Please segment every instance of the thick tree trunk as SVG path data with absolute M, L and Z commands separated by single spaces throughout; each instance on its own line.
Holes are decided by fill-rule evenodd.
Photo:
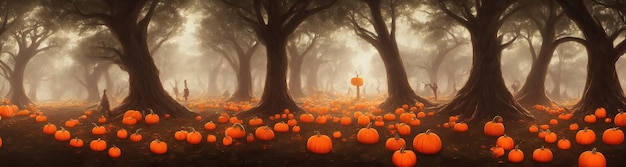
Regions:
M 296 113 L 301 111 L 292 98 L 287 87 L 286 76 L 288 65 L 288 60 L 286 50 L 286 40 L 276 39 L 266 39 L 265 43 L 267 60 L 267 74 L 266 76 L 264 90 L 260 100 L 259 105 L 249 110 L 239 112 L 235 115 L 240 118 L 247 118 L 253 116 L 258 116 L 262 118 L 266 118 L 275 114 L 283 113 L 283 109 L 288 109 L 292 112 Z M 278 32 L 274 32 L 271 34 L 281 34 Z
M 588 55 L 587 77 L 582 97 L 578 103 L 572 108 L 577 116 L 581 117 L 594 112 L 596 108 L 601 107 L 606 108 L 608 118 L 618 114 L 617 109 L 622 109 L 626 107 L 626 98 L 617 75 L 615 64 L 621 55 L 621 52 L 614 48 L 613 41 L 606 33 L 602 25 L 598 25 L 595 18 L 590 14 L 582 0 L 558 0 L 567 16 L 571 18 L 581 30 L 583 32 L 586 42 L 585 42 Z
M 98 64 L 94 69 L 91 74 L 86 75 L 85 87 L 86 87 L 88 95 L 86 99 L 86 101 L 91 102 L 96 102 L 100 100 L 101 96 L 99 95 L 100 91 L 98 84 L 100 80 L 100 77 L 107 71 L 110 66 L 109 64 Z
M 319 62 L 319 60 L 314 60 L 315 62 L 311 64 L 311 66 L 307 74 L 306 91 L 310 92 L 309 93 L 317 91 L 321 90 L 320 89 L 318 82 L 319 82 L 318 75 L 319 68 L 321 65 Z
M 548 70 L 553 54 L 554 48 L 553 41 L 554 33 L 550 36 L 543 36 L 543 40 L 541 49 L 537 59 L 534 62 L 524 84 L 519 91 L 515 96 L 518 102 L 524 107 L 530 109 L 534 105 L 538 104 L 548 106 L 552 100 L 546 95 L 545 83 Z
M 531 120 L 535 118 L 518 103 L 514 99 L 512 95 L 508 90 L 503 80 L 501 69 L 501 60 L 502 40 L 498 38 L 499 23 L 501 15 L 507 8 L 507 6 L 496 6 L 498 3 L 485 3 L 481 8 L 482 10 L 467 27 L 470 32 L 473 50 L 473 59 L 472 66 L 469 77 L 465 85 L 459 91 L 453 100 L 442 108 L 439 113 L 446 115 L 459 115 L 460 119 L 469 122 L 484 122 L 498 115 L 507 120 Z
M 129 76 L 129 91 L 128 95 L 119 106 L 113 109 L 113 113 L 119 120 L 124 112 L 131 109 L 144 111 L 151 108 L 156 114 L 162 116 L 169 113 L 172 117 L 193 116 L 197 115 L 191 112 L 185 107 L 180 104 L 165 91 L 159 77 L 159 72 L 148 50 L 146 39 L 141 34 L 139 28 L 134 24 L 135 20 L 130 19 L 128 23 L 119 23 L 110 25 L 111 32 L 115 34 L 123 49 L 123 55 L 121 59 L 125 66 Z
M 291 56 L 291 60 L 289 66 L 290 73 L 289 80 L 289 89 L 293 98 L 300 98 L 304 97 L 304 92 L 303 94 L 301 79 L 301 70 L 304 56 Z M 293 54 L 297 54 L 297 52 L 290 52 Z
M 32 102 L 28 97 L 25 92 L 24 83 L 24 74 L 26 66 L 29 61 L 33 56 L 21 55 L 16 57 L 18 58 L 15 61 L 15 65 L 10 79 L 11 91 L 10 97 L 11 103 L 17 106 L 21 109 L 25 109 L 28 105 L 32 103 Z
M 253 98 L 252 91 L 252 85 L 251 64 L 251 60 L 252 56 L 250 55 L 239 55 L 239 67 L 237 75 L 237 86 L 234 93 L 233 94 L 228 101 L 249 101 Z M 249 53 L 247 54 L 251 54 L 253 53 Z
M 217 64 L 219 65 L 215 65 L 208 73 L 207 71 L 208 77 L 207 87 L 209 94 L 209 96 L 220 96 L 222 92 L 218 91 L 220 90 L 218 87 L 218 77 L 220 73 L 221 69 L 221 65 Z

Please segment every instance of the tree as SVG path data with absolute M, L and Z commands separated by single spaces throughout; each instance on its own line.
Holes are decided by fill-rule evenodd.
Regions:
M 446 115 L 459 115 L 460 119 L 472 122 L 481 122 L 485 120 L 490 119 L 497 115 L 509 120 L 519 120 L 524 119 L 531 120 L 535 118 L 516 102 L 511 94 L 507 89 L 503 79 L 500 65 L 501 51 L 512 43 L 515 38 L 503 44 L 504 34 L 499 34 L 499 29 L 509 17 L 519 9 L 514 0 L 493 0 L 461 1 L 451 0 L 453 1 L 436 1 L 442 11 L 468 30 L 470 34 L 473 51 L 473 55 L 472 66 L 469 77 L 466 83 L 458 92 L 455 98 L 449 103 L 442 108 L 439 112 Z
M 85 100 L 89 102 L 96 102 L 101 99 L 100 93 L 101 89 L 99 89 L 98 84 L 104 73 L 115 63 L 119 63 L 119 60 L 114 60 L 117 62 L 107 61 L 113 59 L 103 59 L 100 57 L 115 57 L 114 53 L 101 49 L 97 49 L 103 45 L 112 45 L 110 44 L 103 44 L 107 41 L 106 43 L 114 42 L 114 39 L 110 38 L 109 34 L 100 30 L 92 36 L 86 38 L 81 41 L 76 48 L 72 57 L 75 61 L 77 65 L 77 71 L 84 72 L 78 76 L 74 75 L 74 77 L 87 91 L 87 96 Z
M 562 21 L 564 14 L 559 8 L 555 1 L 529 1 L 529 4 L 523 12 L 536 27 L 531 30 L 527 30 L 526 34 L 522 36 L 528 43 L 533 62 L 531 69 L 522 87 L 515 95 L 515 97 L 520 104 L 527 108 L 531 108 L 531 106 L 536 104 L 549 105 L 552 100 L 546 95 L 545 82 L 549 66 L 555 50 L 558 45 L 565 42 L 572 41 L 574 38 L 559 37 L 557 32 L 560 28 L 562 30 L 570 26 Z M 536 30 L 541 37 L 541 45 L 538 52 L 536 50 L 532 41 Z M 560 26 L 557 25 L 563 25 L 566 27 Z M 525 28 L 530 29 L 530 27 Z
M 196 115 L 178 103 L 164 89 L 159 76 L 159 72 L 150 53 L 147 40 L 148 36 L 148 28 L 157 8 L 163 5 L 170 5 L 173 1 L 161 2 L 157 0 L 115 1 L 74 1 L 68 0 L 66 10 L 88 21 L 95 21 L 99 24 L 106 26 L 113 35 L 115 36 L 121 47 L 121 51 L 114 51 L 119 58 L 124 68 L 128 72 L 129 78 L 129 95 L 123 100 L 121 104 L 112 110 L 112 114 L 118 118 L 126 111 L 130 109 L 143 110 L 152 109 L 156 114 L 160 115 L 169 114 L 174 117 L 189 116 Z
M 221 7 L 221 1 L 205 1 L 205 10 L 207 17 L 203 19 L 202 23 L 206 28 L 201 33 L 203 39 L 203 47 L 208 48 L 213 50 L 223 57 L 228 63 L 235 73 L 237 80 L 237 85 L 235 90 L 231 97 L 227 101 L 250 101 L 253 97 L 251 66 L 251 60 L 256 51 L 260 48 L 260 44 L 254 37 L 252 30 L 240 19 L 228 12 L 228 8 Z M 209 76 L 216 78 L 219 71 L 211 71 Z M 218 88 L 216 84 L 214 88 Z M 204 55 L 207 56 L 214 56 L 212 55 Z M 214 67 L 218 69 L 221 67 Z
M 419 96 L 413 92 L 408 80 L 403 62 L 401 58 L 396 39 L 397 22 L 399 9 L 404 1 L 396 0 L 386 1 L 383 3 L 379 0 L 360 0 L 367 6 L 369 14 L 365 14 L 365 9 L 356 9 L 349 14 L 349 18 L 356 35 L 376 48 L 384 64 L 387 77 L 388 93 L 388 98 L 378 106 L 385 111 L 390 111 L 405 104 L 414 105 L 418 102 L 424 103 L 427 106 L 434 106 L 431 102 Z M 369 30 L 362 24 L 370 24 L 373 28 L 373 32 Z M 359 20 L 368 20 L 365 23 Z M 388 22 L 386 18 L 390 19 Z
M 260 100 L 259 105 L 249 110 L 237 113 L 238 117 L 245 118 L 256 115 L 264 117 L 280 113 L 286 108 L 293 112 L 297 112 L 302 111 L 294 102 L 288 90 L 286 80 L 286 74 L 288 66 L 288 62 L 286 48 L 287 43 L 290 36 L 306 18 L 332 6 L 337 0 L 328 1 L 312 0 L 295 0 L 276 2 L 278 1 L 240 1 L 224 0 L 225 3 L 237 9 L 237 13 L 255 33 L 258 41 L 262 43 L 266 48 L 267 64 L 267 74 L 263 93 Z
M 307 32 L 301 32 L 294 35 L 287 45 L 287 49 L 290 60 L 289 67 L 290 72 L 289 81 L 289 89 L 291 93 L 294 98 L 300 98 L 304 97 L 304 93 L 302 89 L 301 76 L 302 75 L 301 71 L 305 56 L 310 55 L 311 50 L 316 46 L 320 37 L 320 33 L 314 32 L 309 31 Z
M 601 107 L 606 108 L 607 116 L 611 116 L 618 113 L 617 109 L 625 108 L 626 104 L 626 99 L 616 71 L 615 64 L 626 51 L 626 39 L 620 37 L 623 32 L 626 31 L 626 4 L 622 1 L 593 1 L 590 7 L 582 0 L 557 0 L 563 9 L 566 15 L 574 22 L 584 35 L 585 39 L 577 39 L 584 45 L 587 50 L 588 55 L 587 76 L 582 97 L 572 108 L 577 115 L 582 116 L 594 112 L 596 108 Z M 587 9 L 591 8 L 591 11 Z
M 32 102 L 25 93 L 24 84 L 24 75 L 26 67 L 29 62 L 34 56 L 58 46 L 59 45 L 52 40 L 47 40 L 54 34 L 55 30 L 52 22 L 41 20 L 28 20 L 25 24 L 17 28 L 11 35 L 11 36 L 15 41 L 17 45 L 17 52 L 9 52 L 10 57 L 14 62 L 12 66 L 5 62 L 0 60 L 0 66 L 3 72 L 2 76 L 11 82 L 10 97 L 12 103 L 22 109 L 28 106 Z

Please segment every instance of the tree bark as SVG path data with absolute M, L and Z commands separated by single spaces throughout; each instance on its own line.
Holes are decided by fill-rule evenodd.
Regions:
M 12 104 L 16 105 L 21 109 L 25 109 L 28 105 L 32 103 L 32 102 L 28 97 L 25 92 L 24 83 L 24 74 L 26 66 L 30 60 L 34 55 L 30 56 L 31 55 L 20 55 L 16 57 L 15 64 L 10 80 L 11 89 L 11 93 L 10 97 Z M 23 53 L 29 54 L 25 52 L 32 52 L 30 51 L 26 51 Z
M 251 68 L 251 62 L 252 56 L 256 50 L 259 44 L 256 44 L 250 48 L 245 52 L 241 49 L 237 52 L 239 63 L 239 67 L 237 71 L 237 86 L 234 92 L 228 101 L 250 101 L 253 97 L 252 81 Z
M 110 23 L 109 27 L 112 33 L 115 34 L 123 49 L 123 56 L 120 57 L 125 66 L 129 76 L 129 93 L 119 106 L 113 109 L 113 113 L 117 119 L 120 119 L 124 112 L 131 109 L 136 110 L 142 110 L 152 109 L 154 113 L 160 115 L 169 114 L 173 117 L 192 116 L 197 114 L 191 112 L 185 107 L 181 105 L 165 91 L 159 77 L 159 72 L 155 64 L 153 59 L 148 50 L 147 42 L 140 32 L 140 28 L 135 24 L 136 20 L 130 19 L 129 22 L 122 22 Z
M 95 102 L 99 101 L 101 97 L 99 96 L 100 90 L 98 84 L 100 80 L 100 78 L 109 68 L 111 64 L 109 63 L 100 63 L 96 65 L 91 73 L 86 75 L 85 79 L 85 86 L 87 90 L 88 95 L 86 99 L 86 101 L 91 102 Z
M 626 99 L 616 71 L 615 64 L 624 51 L 618 47 L 626 41 L 622 41 L 615 48 L 613 39 L 606 34 L 605 30 L 590 13 L 582 0 L 558 0 L 567 16 L 575 22 L 584 35 L 586 43 L 584 42 L 588 55 L 587 76 L 582 98 L 572 108 L 577 116 L 580 117 L 594 112 L 597 107 L 605 107 L 608 117 L 612 117 L 618 113 L 617 109 L 623 109 L 626 105 Z
M 438 112 L 445 115 L 459 115 L 460 119 L 469 122 L 477 123 L 486 121 L 498 115 L 507 120 L 534 120 L 533 116 L 518 103 L 514 99 L 512 95 L 508 90 L 503 80 L 501 69 L 501 51 L 506 46 L 502 44 L 502 38 L 497 35 L 501 24 L 501 18 L 505 11 L 514 1 L 493 0 L 481 4 L 479 11 L 470 21 L 465 20 L 463 23 L 470 33 L 473 50 L 473 59 L 472 66 L 469 77 L 466 83 L 458 92 L 455 98 Z

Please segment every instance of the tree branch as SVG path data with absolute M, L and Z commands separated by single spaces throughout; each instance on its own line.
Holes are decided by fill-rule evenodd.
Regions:
M 146 15 L 142 18 L 138 24 L 138 25 L 140 28 L 141 32 L 140 32 L 143 38 L 143 40 L 147 40 L 147 36 L 148 26 L 159 2 L 159 0 L 152 0 L 150 7 Z
M 440 9 L 447 15 L 457 21 L 458 23 L 467 28 L 469 28 L 469 21 L 455 14 L 447 8 L 443 1 L 440 1 L 439 4 Z
M 111 16 L 103 13 L 86 13 L 80 10 L 80 9 L 77 3 L 71 0 L 65 0 L 72 5 L 74 10 L 69 10 L 67 11 L 72 11 L 85 18 L 93 18 L 101 20 L 105 22 L 109 22 L 112 20 Z

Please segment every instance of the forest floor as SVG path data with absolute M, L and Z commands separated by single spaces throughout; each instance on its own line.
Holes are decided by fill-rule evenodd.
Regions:
M 132 126 L 124 125 L 119 121 L 100 123 L 108 129 L 105 135 L 92 135 L 90 131 L 100 114 L 95 112 L 75 127 L 66 129 L 72 133 L 72 138 L 78 137 L 85 141 L 85 146 L 81 148 L 69 147 L 67 141 L 61 142 L 55 140 L 53 136 L 44 134 L 41 128 L 47 123 L 38 123 L 28 116 L 17 116 L 0 120 L 0 136 L 3 142 L 0 148 L 0 166 L 316 166 L 393 166 L 391 159 L 393 152 L 385 149 L 385 140 L 393 136 L 386 126 L 398 121 L 387 122 L 385 126 L 376 128 L 381 136 L 379 142 L 372 145 L 359 144 L 356 140 L 356 133 L 362 126 L 356 125 L 356 118 L 351 126 L 343 126 L 330 120 L 326 124 L 304 123 L 298 122 L 302 132 L 276 133 L 276 139 L 269 141 L 258 141 L 248 142 L 244 139 L 237 139 L 231 146 L 224 146 L 221 141 L 225 129 L 232 124 L 217 124 L 217 128 L 213 130 L 203 129 L 205 122 L 217 120 L 217 112 L 226 112 L 221 109 L 206 109 L 198 112 L 204 118 L 199 121 L 193 118 L 162 118 L 157 125 L 147 125 L 142 122 Z M 626 144 L 610 146 L 602 143 L 602 132 L 614 124 L 601 121 L 590 125 L 580 120 L 560 120 L 558 125 L 549 128 L 557 133 L 559 139 L 564 137 L 573 142 L 570 150 L 559 150 L 555 144 L 546 143 L 534 133 L 527 131 L 531 124 L 547 124 L 550 118 L 556 118 L 556 115 L 548 117 L 538 117 L 537 122 L 515 122 L 504 120 L 507 135 L 513 137 L 526 156 L 522 163 L 509 163 L 505 155 L 494 159 L 488 149 L 495 144 L 497 138 L 484 136 L 481 125 L 470 125 L 469 131 L 462 133 L 455 132 L 450 128 L 445 128 L 440 125 L 448 120 L 448 116 L 434 114 L 421 119 L 421 126 L 412 127 L 412 134 L 403 137 L 407 142 L 408 147 L 412 147 L 413 136 L 430 129 L 442 138 L 443 148 L 438 154 L 432 155 L 417 154 L 418 166 L 576 166 L 579 154 L 594 147 L 605 155 L 609 166 L 626 166 Z M 39 108 L 48 118 L 48 122 L 61 127 L 67 119 L 79 117 L 85 113 L 85 107 L 73 105 L 43 106 Z M 333 150 L 328 154 L 320 155 L 309 152 L 306 148 L 307 139 L 317 131 L 330 136 L 336 130 L 343 132 L 342 139 L 333 139 Z M 596 132 L 597 139 L 594 144 L 587 146 L 575 144 L 575 131 L 568 130 L 568 126 L 576 121 L 581 128 L 588 127 Z M 202 143 L 195 145 L 174 139 L 174 132 L 186 127 L 193 127 L 203 134 Z M 106 151 L 96 152 L 89 149 L 89 141 L 98 138 L 107 141 L 109 147 L 113 144 L 123 150 L 120 158 L 110 158 Z M 554 159 L 548 163 L 537 163 L 532 158 L 532 151 L 542 146 L 548 148 L 554 153 Z M 132 133 L 139 128 L 144 129 L 138 133 L 143 134 L 143 140 L 139 142 L 132 142 L 127 139 L 118 139 L 115 132 L 122 127 Z M 150 142 L 158 138 L 168 143 L 168 153 L 161 155 L 152 154 L 148 147 Z M 218 143 L 208 143 L 205 139 L 208 134 L 217 135 Z M 272 126 L 278 121 L 287 121 L 283 118 L 276 121 L 264 119 L 264 124 Z M 248 120 L 244 120 L 247 133 L 253 132 L 254 127 L 247 125 Z

